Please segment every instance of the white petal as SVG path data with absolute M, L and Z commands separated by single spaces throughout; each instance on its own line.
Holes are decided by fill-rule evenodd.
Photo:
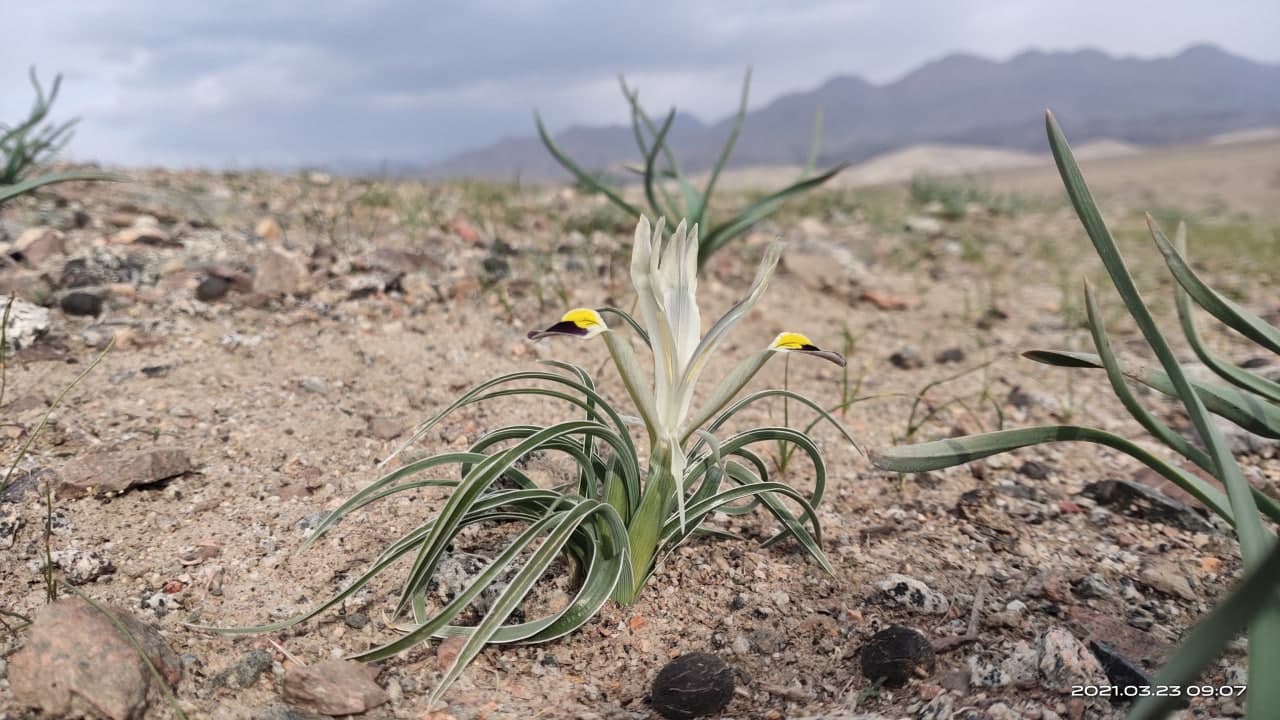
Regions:
M 681 418 L 687 413 L 697 379 L 718 344 L 735 324 L 742 319 L 763 294 L 780 258 L 781 246 L 776 242 L 769 245 L 762 260 L 753 283 L 746 296 L 733 305 L 710 329 L 698 345 L 680 381 L 679 398 Z
M 687 230 L 686 223 L 682 221 L 668 243 L 663 255 L 661 270 L 663 303 L 671 323 L 672 334 L 676 343 L 678 370 L 681 376 L 701 337 L 700 315 L 696 299 L 696 225 L 691 235 Z M 691 256 L 694 264 L 688 264 Z
M 631 272 L 638 299 L 642 321 L 650 338 L 654 359 L 654 390 L 656 414 L 659 420 L 668 416 L 668 409 L 675 405 L 671 397 L 680 377 L 675 343 L 663 305 L 657 283 L 658 260 L 664 219 L 658 220 L 651 236 L 647 219 L 642 217 L 637 227 L 633 252 Z

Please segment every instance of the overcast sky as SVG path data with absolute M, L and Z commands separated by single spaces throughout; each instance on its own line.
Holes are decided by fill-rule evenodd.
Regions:
M 1086 47 L 1146 57 L 1168 54 L 1194 43 L 1210 42 L 1255 60 L 1280 63 L 1280 3 L 1275 0 L 1173 0 L 1149 1 L 1097 0 L 799 0 L 771 3 L 736 0 L 613 2 L 594 0 L 481 0 L 449 2 L 402 0 L 213 0 L 202 2 L 163 0 L 46 1 L 8 4 L 0 58 L 0 121 L 11 123 L 24 114 L 31 100 L 26 68 L 34 62 L 46 83 L 59 71 L 65 78 L 55 114 L 83 117 L 69 155 L 116 164 L 231 167 L 320 164 L 337 159 L 408 162 L 434 160 L 511 135 L 532 135 L 531 110 L 538 107 L 554 132 L 569 125 L 627 121 L 616 79 L 623 72 L 656 110 L 674 104 L 708 121 L 732 111 L 745 65 L 754 65 L 753 107 L 789 91 L 810 88 L 837 74 L 859 74 L 875 82 L 889 82 L 924 62 L 958 50 L 1003 60 L 1027 48 L 1058 50 Z

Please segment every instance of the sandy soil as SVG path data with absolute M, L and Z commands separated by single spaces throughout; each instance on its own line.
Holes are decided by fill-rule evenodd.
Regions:
M 313 622 L 266 636 L 225 637 L 189 630 L 184 622 L 252 625 L 295 614 L 341 588 L 389 542 L 440 506 L 440 495 L 425 493 L 360 512 L 317 546 L 300 551 L 308 523 L 377 477 L 375 467 L 413 427 L 475 382 L 552 357 L 589 367 L 611 397 L 623 397 L 602 345 L 527 343 L 524 333 L 558 318 L 565 305 L 629 304 L 624 231 L 568 232 L 565 223 L 595 213 L 596 201 L 538 188 L 496 198 L 473 186 L 368 185 L 324 178 L 146 172 L 126 186 L 69 187 L 6 208 L 0 218 L 13 240 L 31 226 L 60 227 L 66 246 L 37 266 L 0 269 L 22 295 L 56 304 L 69 258 L 132 257 L 145 272 L 95 286 L 108 300 L 100 318 L 71 317 L 55 308 L 51 332 L 8 367 L 0 455 L 9 459 L 59 391 L 114 333 L 117 347 L 65 400 L 21 467 L 24 478 L 2 507 L 22 520 L 0 566 L 0 607 L 30 615 L 44 603 L 42 485 L 94 451 L 182 447 L 198 467 L 184 476 L 108 498 L 56 499 L 52 547 L 99 552 L 116 568 L 80 589 L 157 625 L 189 665 L 177 699 L 191 717 L 286 717 L 277 682 L 287 666 L 351 653 L 387 639 L 390 585 L 379 586 Z M 835 576 L 826 576 L 793 546 L 757 547 L 774 530 L 767 515 L 715 521 L 743 540 L 693 539 L 669 558 L 634 607 L 608 606 L 579 632 L 547 645 L 487 649 L 446 697 L 448 708 L 425 707 L 441 671 L 433 643 L 381 664 L 379 681 L 396 699 L 368 717 L 545 718 L 648 718 L 647 687 L 660 667 L 680 652 L 718 652 L 735 669 L 739 688 L 723 717 L 1114 717 L 1124 708 L 1085 702 L 1035 680 L 998 687 L 974 685 L 972 668 L 1000 662 L 1057 627 L 1080 639 L 1108 638 L 1150 670 L 1194 619 L 1220 599 L 1240 570 L 1236 543 L 1219 529 L 1192 531 L 1122 515 L 1080 494 L 1089 482 L 1139 477 L 1139 466 L 1118 454 L 1090 447 L 1041 447 L 944 472 L 902 477 L 877 470 L 827 426 L 813 432 L 826 456 L 830 487 L 820 510 Z M 752 259 L 775 232 L 788 242 L 784 273 L 730 340 L 713 374 L 790 328 L 839 350 L 848 331 L 851 377 L 863 396 L 841 419 L 864 447 L 881 448 L 902 441 L 912 423 L 912 399 L 930 382 L 973 371 L 929 390 L 916 413 L 916 441 L 994 428 L 1076 420 L 1141 438 L 1099 376 L 1049 369 L 1017 357 L 1031 347 L 1083 348 L 1076 269 L 1089 269 L 1087 242 L 1067 210 L 1055 206 L 1010 216 L 979 213 L 924 234 L 873 222 L 861 211 L 763 224 L 739 249 L 716 257 L 700 287 L 704 316 L 715 317 L 751 279 Z M 1108 199 L 1227 203 L 1227 212 L 1273 213 L 1280 143 L 1094 161 L 1087 169 Z M 876 630 L 908 624 L 935 640 L 965 633 L 978 588 L 986 586 L 975 641 L 939 653 L 936 672 L 901 688 L 876 690 L 859 672 L 858 649 Z M 420 452 L 465 448 L 477 435 L 508 424 L 563 420 L 567 408 L 497 401 L 458 413 L 424 440 Z M 895 573 L 915 578 L 947 597 L 947 611 L 929 616 L 890 605 L 876 585 Z M 828 406 L 840 402 L 844 379 L 835 366 L 793 361 L 789 385 Z M 275 248 L 307 268 L 295 298 L 250 279 Z M 275 667 L 245 689 L 214 680 L 256 648 L 272 652 Z M 1246 459 L 1255 482 L 1275 492 L 1278 450 L 1265 444 Z M 196 286 L 211 275 L 242 278 L 246 286 L 210 303 L 196 299 Z M 1030 168 L 992 175 L 992 186 L 1036 193 L 1044 171 Z M 137 227 L 140 214 L 155 217 L 165 243 L 123 242 L 116 225 Z M 1262 312 L 1280 312 L 1255 275 L 1230 278 Z M 1232 680 L 1245 660 L 1238 646 L 1214 668 L 1212 682 Z M 1196 700 L 1200 716 L 1233 715 L 1238 700 Z M 1210 333 L 1215 348 L 1240 361 L 1249 351 L 1226 334 Z M 743 425 L 781 423 L 778 406 L 746 415 Z M 1127 325 L 1116 322 L 1116 345 L 1143 357 Z M 780 362 L 755 381 L 761 387 L 783 382 Z M 22 717 L 3 680 L 0 712 Z M 800 462 L 787 479 L 804 488 L 813 472 Z M 1186 425 L 1168 403 L 1149 399 L 1172 423 Z M 1074 254 L 1045 255 L 1046 236 Z M 902 201 L 879 214 L 919 214 Z M 6 652 L 23 644 L 20 632 L 3 640 Z M 1156 581 L 1153 561 L 1174 585 Z

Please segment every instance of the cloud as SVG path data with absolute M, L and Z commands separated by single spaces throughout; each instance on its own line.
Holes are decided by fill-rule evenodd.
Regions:
M 48 81 L 59 70 L 67 76 L 56 111 L 83 117 L 72 155 L 115 163 L 220 166 L 282 166 L 339 160 L 424 162 L 510 135 L 531 134 L 531 110 L 538 107 L 552 128 L 627 120 L 615 77 L 623 72 L 655 109 L 675 104 L 710 121 L 733 110 L 744 66 L 754 65 L 753 106 L 785 92 L 811 87 L 836 74 L 861 74 L 875 81 L 888 81 L 919 64 L 957 49 L 1002 58 L 1033 45 L 1050 49 L 1095 46 L 1114 52 L 1159 55 L 1205 40 L 1259 59 L 1280 60 L 1270 29 L 1280 26 L 1280 7 L 1270 0 L 1248 0 L 1210 6 L 1194 0 L 1125 3 L 1006 0 L 960 2 L 812 0 L 785 4 L 718 0 L 699 2 L 596 3 L 585 0 L 485 0 L 467 3 L 241 0 L 212 3 L 172 3 L 161 0 L 120 0 L 97 5 L 52 2 L 20 5 L 5 18 L 25 32 L 11 34 L 0 84 L 0 117 L 11 120 L 24 112 L 30 97 L 23 65 L 33 61 Z

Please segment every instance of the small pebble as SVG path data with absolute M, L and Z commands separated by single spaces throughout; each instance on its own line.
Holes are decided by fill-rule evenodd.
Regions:
M 208 276 L 197 287 L 195 292 L 197 299 L 206 302 L 210 302 L 218 300 L 224 297 L 229 290 L 231 283 L 225 278 L 217 276 Z
M 92 293 L 78 291 L 69 293 L 61 299 L 60 304 L 62 311 L 68 315 L 77 316 L 97 316 L 102 313 L 103 301 L 101 297 Z

